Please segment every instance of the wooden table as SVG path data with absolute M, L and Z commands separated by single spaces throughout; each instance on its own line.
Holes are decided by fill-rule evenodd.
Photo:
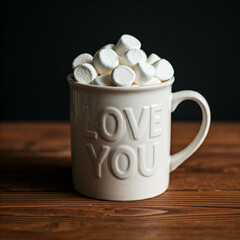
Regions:
M 169 190 L 162 195 L 148 200 L 129 202 L 114 202 L 91 199 L 80 195 L 74 191 L 71 182 L 71 172 L 69 123 L 0 123 L 0 239 L 24 240 L 31 239 L 68 239 L 188 239 L 211 239 L 215 240 L 224 239 L 240 239 L 240 123 L 213 123 L 208 136 L 201 148 L 187 161 L 171 174 Z M 185 122 L 177 122 L 172 124 L 172 153 L 180 150 L 192 139 L 199 127 L 199 123 Z

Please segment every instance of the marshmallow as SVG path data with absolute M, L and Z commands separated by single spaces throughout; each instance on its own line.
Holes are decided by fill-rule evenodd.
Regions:
M 111 49 L 102 49 L 94 56 L 93 63 L 94 66 L 97 70 L 99 74 L 110 74 L 113 69 L 118 66 L 119 62 L 118 56 L 115 51 L 114 51 Z
M 113 85 L 111 77 L 111 75 L 105 74 L 103 75 L 101 75 L 94 79 L 93 81 L 93 85 L 106 86 L 111 86 Z
M 123 65 L 121 65 L 117 67 L 112 71 L 112 78 L 113 84 L 118 86 L 125 87 L 130 87 L 134 81 L 135 79 L 136 74 L 135 73 L 132 69 L 127 66 Z
M 87 63 L 85 63 L 78 65 L 74 70 L 74 77 L 77 82 L 84 84 L 88 84 L 94 79 L 98 76 L 97 71 L 95 69 L 91 64 Z
M 159 84 L 162 82 L 157 78 L 153 77 L 148 84 L 148 85 L 152 85 Z
M 100 50 L 105 49 L 112 49 L 113 50 L 115 46 L 114 44 L 108 44 L 104 46 L 97 51 L 94 55 L 94 57 L 98 54 Z
M 85 63 L 91 63 L 93 59 L 92 55 L 87 53 L 82 53 L 84 54 L 81 54 L 74 59 L 72 63 L 72 67 L 73 69 L 78 65 Z
M 123 35 L 122 35 L 118 41 L 114 49 L 116 53 L 120 56 L 121 56 L 129 50 L 132 49 L 139 49 L 141 48 L 141 44 L 139 40 L 132 36 L 127 34 Z
M 152 64 L 157 61 L 161 59 L 159 56 L 153 53 L 152 54 L 151 53 L 147 59 L 147 63 Z
M 148 84 L 153 77 L 155 73 L 155 68 L 151 65 L 149 63 L 143 62 L 139 62 L 141 63 L 137 63 L 135 68 L 134 70 L 136 74 L 136 77 L 134 82 L 140 85 L 144 85 Z
M 125 54 L 120 57 L 120 61 L 122 65 L 126 65 L 130 67 L 134 66 L 135 65 L 139 62 L 141 62 L 146 61 L 147 57 L 144 51 L 140 49 L 132 49 L 128 50 Z
M 152 65 L 154 66 L 156 70 L 155 77 L 156 77 L 162 81 L 165 81 L 171 78 L 174 74 L 174 70 L 172 66 L 167 60 L 163 59 L 157 61 Z

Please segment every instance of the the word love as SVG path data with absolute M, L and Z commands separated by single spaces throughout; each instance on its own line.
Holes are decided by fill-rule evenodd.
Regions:
M 112 142 L 120 140 L 122 136 L 124 136 L 126 129 L 126 124 L 128 124 L 131 130 L 131 133 L 134 140 L 139 140 L 142 136 L 148 125 L 149 127 L 149 137 L 152 138 L 160 136 L 162 130 L 160 124 L 160 112 L 162 109 L 162 104 L 155 104 L 148 106 L 143 106 L 139 119 L 135 115 L 133 109 L 129 107 L 123 108 L 122 112 L 118 109 L 114 107 L 109 106 L 104 108 L 102 112 L 100 117 L 99 132 L 101 136 L 104 140 Z M 89 110 L 87 106 L 83 105 L 81 110 L 83 123 L 82 124 L 81 134 L 83 138 L 84 137 L 97 140 L 99 135 L 97 131 L 88 128 L 89 116 Z M 114 131 L 110 132 L 107 127 L 107 122 L 110 117 L 114 120 L 114 128 L 113 126 Z

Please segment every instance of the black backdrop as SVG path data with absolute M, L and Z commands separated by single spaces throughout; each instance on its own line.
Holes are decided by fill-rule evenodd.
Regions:
M 173 87 L 173 91 L 188 89 L 196 90 L 203 94 L 209 102 L 213 120 L 240 120 L 240 115 L 239 52 L 240 39 L 239 34 L 239 1 L 154 1 L 150 0 L 122 1 L 36 1 L 4 1 L 1 5 L 1 48 L 1 53 L 0 120 L 65 120 L 69 118 L 69 89 L 65 79 L 67 74 L 71 72 L 71 62 L 76 55 L 85 52 L 93 53 L 107 43 L 115 43 L 122 34 L 127 33 L 134 35 L 142 42 L 142 47 L 148 55 L 153 52 L 169 60 L 174 67 L 176 80 Z M 172 116 L 176 119 L 200 119 L 200 110 L 194 103 L 184 102 Z

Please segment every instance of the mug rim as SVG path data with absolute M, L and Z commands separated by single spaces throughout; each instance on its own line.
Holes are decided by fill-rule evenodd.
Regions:
M 78 82 L 76 82 L 73 78 L 73 73 L 71 73 L 67 75 L 67 80 L 69 85 L 72 87 L 80 89 L 98 90 L 99 91 L 103 90 L 112 91 L 121 91 L 119 92 L 126 91 L 135 91 L 133 92 L 151 90 L 156 89 L 160 89 L 169 86 L 173 84 L 175 80 L 175 78 L 174 76 L 170 79 L 160 84 L 148 85 L 137 87 L 125 87 L 107 86 L 103 86 L 86 84 L 82 84 Z

